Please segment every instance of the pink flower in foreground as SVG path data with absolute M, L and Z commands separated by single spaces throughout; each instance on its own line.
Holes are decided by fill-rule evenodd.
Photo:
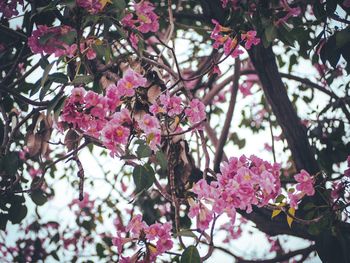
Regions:
M 142 221 L 142 215 L 135 215 L 131 220 L 127 226 L 126 229 L 127 232 L 131 232 L 132 236 L 132 237 L 137 236 L 138 237 L 141 231 L 142 230 L 147 227 L 147 225 L 146 223 Z
M 101 132 L 103 145 L 104 144 L 105 145 L 107 149 L 111 150 L 111 155 L 114 155 L 117 151 L 118 153 L 118 148 L 120 144 L 124 145 L 127 144 L 130 133 L 130 130 L 127 128 L 118 124 L 116 124 L 112 122 L 108 122 Z
M 165 110 L 170 117 L 172 117 L 181 113 L 183 109 L 181 105 L 182 100 L 181 99 L 181 98 L 175 95 L 173 96 L 168 95 L 170 94 L 162 94 L 159 99 Z
M 205 201 L 213 204 L 212 211 L 218 214 L 225 213 L 231 218 L 231 222 L 234 223 L 236 215 L 237 208 L 251 212 L 254 205 L 261 207 L 269 203 L 269 201 L 273 200 L 281 193 L 281 187 L 279 178 L 280 172 L 280 165 L 276 164 L 271 164 L 253 155 L 249 159 L 243 155 L 239 158 L 230 158 L 228 162 L 224 162 L 220 169 L 221 173 L 217 175 L 217 182 L 212 182 L 209 186 L 203 179 L 195 184 L 192 191 L 197 195 L 198 202 Z M 199 216 L 199 211 L 204 208 L 199 207 L 199 203 L 195 203 L 191 205 L 190 216 Z M 205 208 L 202 216 L 203 222 L 203 228 L 207 223 L 204 218 L 209 220 L 210 214 Z
M 199 123 L 205 119 L 206 119 L 205 105 L 199 100 L 197 99 L 193 99 L 189 104 L 189 108 L 185 109 L 185 113 L 189 120 L 191 124 Z
M 126 96 L 131 97 L 129 96 L 134 96 L 135 92 L 135 90 L 134 89 L 140 86 L 144 86 L 145 85 L 147 80 L 140 74 L 129 68 L 124 74 L 122 79 L 118 81 L 117 85 L 118 91 L 121 96 Z
M 137 28 L 140 32 L 144 33 L 151 32 L 157 32 L 159 29 L 158 16 L 155 14 L 153 10 L 155 9 L 153 5 L 153 4 L 148 1 L 142 1 L 136 4 L 135 5 L 135 9 L 138 19 L 139 26 Z
M 302 171 L 294 176 L 295 180 L 299 183 L 296 185 L 296 189 L 304 193 L 309 196 L 315 195 L 314 194 L 315 192 L 313 184 L 314 184 L 314 180 L 312 176 L 310 176 L 310 174 L 304 170 L 300 170 Z
M 154 11 L 153 12 L 154 8 L 153 4 L 148 1 L 142 1 L 134 5 L 135 11 L 137 17 L 135 20 L 133 14 L 130 13 L 125 16 L 121 21 L 122 25 L 126 27 L 132 28 L 136 28 L 138 30 L 143 33 L 153 32 L 157 32 L 159 30 L 159 26 L 158 17 Z
M 209 225 L 210 223 L 213 219 L 213 212 L 206 207 L 205 205 L 200 202 L 199 203 L 195 203 L 192 199 L 189 199 L 193 202 L 189 201 L 190 205 L 190 208 L 188 216 L 191 218 L 192 218 L 196 217 L 197 221 L 197 227 L 201 230 L 203 231 L 209 228 Z
M 257 32 L 253 30 L 251 30 L 246 33 L 242 33 L 241 35 L 241 39 L 245 41 L 245 47 L 248 51 L 250 49 L 252 45 L 258 45 L 260 42 L 260 38 L 257 38 L 256 36 Z
M 130 238 L 124 238 L 118 233 L 117 237 L 113 239 L 113 244 L 118 247 L 118 252 L 121 253 L 123 248 L 123 245 L 128 242 L 136 241 L 140 238 L 143 233 L 142 238 L 147 240 L 147 245 L 150 252 L 150 261 L 154 262 L 157 257 L 165 252 L 170 250 L 173 246 L 173 241 L 171 240 L 172 224 L 171 222 L 163 223 L 165 224 L 157 223 L 153 224 L 149 226 L 143 221 L 141 215 L 135 215 L 131 220 L 127 226 L 125 230 L 126 233 L 131 233 Z M 121 256 L 125 260 L 122 262 L 135 262 L 130 260 L 130 258 L 125 258 Z M 142 245 L 143 243 L 137 243 Z
M 147 134 L 154 133 L 154 134 L 159 132 L 160 126 L 158 119 L 156 117 L 152 116 L 149 114 L 145 114 L 141 120 L 139 121 L 138 122 L 140 128 Z
M 108 86 L 107 90 L 106 88 L 106 93 L 107 103 L 109 107 L 110 110 L 113 111 L 122 103 L 121 98 L 122 95 L 120 94 L 119 90 L 115 84 Z

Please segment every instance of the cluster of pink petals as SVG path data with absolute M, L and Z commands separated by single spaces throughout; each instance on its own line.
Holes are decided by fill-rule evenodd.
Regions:
M 77 199 L 72 200 L 72 201 L 69 205 L 70 208 L 72 209 L 72 208 L 78 211 L 78 213 L 82 210 L 84 209 L 93 210 L 93 209 L 95 205 L 95 201 L 90 199 L 90 197 L 88 193 L 84 193 L 84 197 L 82 201 L 81 201 Z
M 147 79 L 135 71 L 129 68 L 124 74 L 123 78 L 118 81 L 117 85 L 110 85 L 106 90 L 105 96 L 96 93 L 92 91 L 87 91 L 83 87 L 74 88 L 70 97 L 66 101 L 61 116 L 62 121 L 72 127 L 97 138 L 101 138 L 105 147 L 110 150 L 113 157 L 121 152 L 121 145 L 127 145 L 131 133 L 130 129 L 133 125 L 130 113 L 126 108 L 116 111 L 122 104 L 123 98 L 135 95 L 135 89 L 140 86 L 145 86 Z M 152 150 L 157 150 L 161 140 L 160 124 L 158 119 L 150 114 L 146 114 L 142 119 L 137 122 L 139 127 L 145 134 Z
M 276 23 L 278 25 L 279 25 L 286 22 L 290 17 L 296 17 L 300 15 L 301 11 L 300 7 L 292 8 L 289 5 L 287 0 L 281 0 L 280 2 L 282 6 L 283 7 L 285 12 L 287 12 L 287 14 L 283 17 L 279 19 Z
M 199 100 L 198 99 L 194 99 L 189 103 L 189 107 L 185 109 L 185 113 L 187 117 L 191 124 L 196 124 L 206 119 L 205 105 Z
M 146 245 L 150 248 L 149 251 L 151 252 L 150 259 L 153 263 L 157 257 L 165 252 L 170 250 L 173 246 L 173 242 L 171 239 L 172 223 L 168 222 L 163 224 L 159 223 L 156 223 L 149 226 L 143 221 L 141 215 L 136 215 L 131 219 L 129 223 L 126 227 L 124 232 L 118 232 L 117 235 L 113 240 L 113 244 L 117 247 L 119 255 L 122 253 L 124 244 L 131 242 L 136 242 L 142 238 L 142 241 L 146 241 Z M 121 257 L 121 262 L 131 262 L 132 257 Z M 122 237 L 122 233 L 125 236 L 129 237 Z
M 257 75 L 255 74 L 249 74 L 248 76 L 247 74 L 247 78 L 239 87 L 239 89 L 243 96 L 244 97 L 248 97 L 246 96 L 252 95 L 251 88 L 252 90 L 253 85 L 259 81 L 259 79 Z
M 19 4 L 23 6 L 23 0 L 0 0 L 0 14 L 3 14 L 3 17 L 6 18 L 10 18 L 18 15 L 19 14 L 17 5 Z M 0 17 L 1 19 L 1 15 Z
M 214 213 L 219 215 L 225 212 L 231 219 L 234 224 L 237 208 L 251 212 L 253 205 L 263 207 L 276 198 L 281 193 L 281 188 L 279 176 L 280 174 L 280 164 L 271 164 L 253 155 L 249 159 L 243 155 L 239 158 L 230 158 L 228 162 L 224 162 L 221 168 L 221 174 L 217 174 L 217 181 L 213 182 L 209 185 L 203 178 L 193 186 L 193 191 L 197 196 L 197 203 L 191 205 L 191 215 L 195 215 L 199 218 L 200 224 L 203 228 L 207 227 L 212 219 Z M 211 204 L 211 211 L 207 211 L 208 207 L 203 208 L 200 204 L 206 203 Z M 204 212 L 204 216 L 199 214 Z
M 252 45 L 258 45 L 260 42 L 260 38 L 257 38 L 256 36 L 257 32 L 253 30 L 251 30 L 249 31 L 241 34 L 241 38 L 244 42 L 245 40 L 245 49 L 247 50 L 251 49 Z
M 314 186 L 314 179 L 307 171 L 303 170 L 301 170 L 301 172 L 295 175 L 294 176 L 295 180 L 298 182 L 296 186 L 296 189 L 300 191 L 309 196 L 315 195 L 313 194 L 315 193 Z
M 93 14 L 95 14 L 101 11 L 102 7 L 102 5 L 100 1 L 98 0 L 76 0 L 77 5 L 85 9 L 89 12 Z
M 37 29 L 33 31 L 32 36 L 28 40 L 28 44 L 31 49 L 33 53 L 42 54 L 53 54 L 57 57 L 64 55 L 71 56 L 73 52 L 74 47 L 72 47 L 60 40 L 60 37 L 74 30 L 70 27 L 65 25 L 61 26 L 53 27 L 48 27 L 45 25 L 39 25 Z M 40 38 L 46 36 L 50 36 L 45 43 L 40 43 Z
M 140 129 L 144 132 L 147 137 L 147 141 L 151 142 L 150 143 L 149 145 L 151 149 L 156 151 L 161 141 L 161 133 L 159 119 L 149 114 L 145 114 L 138 122 Z
M 63 37 L 62 36 L 75 30 L 70 27 L 65 25 L 56 27 L 48 27 L 45 25 L 39 25 L 37 29 L 33 31 L 32 36 L 28 40 L 28 44 L 31 49 L 33 53 L 40 54 L 53 54 L 57 57 L 66 56 L 70 57 L 74 57 L 77 53 L 77 44 L 74 43 L 70 45 L 59 39 Z M 81 53 L 85 54 L 87 59 L 91 60 L 96 58 L 96 53 L 92 47 L 94 40 L 92 39 L 87 39 L 84 41 L 82 40 L 80 44 L 80 49 Z M 49 37 L 45 43 L 41 43 L 40 39 L 47 36 Z
M 239 44 L 237 38 L 237 37 L 232 38 L 228 35 L 231 31 L 230 29 L 219 24 L 219 22 L 214 19 L 212 19 L 212 23 L 213 22 L 215 26 L 212 32 L 210 37 L 215 41 L 213 45 L 214 49 L 218 49 L 222 46 L 224 50 L 224 54 L 227 56 L 231 55 L 231 57 L 235 58 L 244 53 L 243 52 L 239 47 Z
M 108 106 L 107 99 L 101 95 L 91 91 L 86 92 L 85 88 L 79 87 L 73 89 L 70 97 L 66 100 L 61 117 L 62 121 L 70 124 L 73 128 L 77 128 L 88 134 L 93 136 L 98 137 L 100 132 L 107 122 L 105 118 L 108 111 Z
M 182 113 L 183 109 L 182 104 L 181 106 L 182 101 L 180 97 L 176 96 L 177 95 L 172 96 L 171 97 L 169 93 L 165 93 L 167 94 L 162 94 L 159 99 L 162 106 L 162 111 L 164 111 L 169 115 L 167 116 L 173 117 Z M 153 107 L 156 108 L 158 107 Z
M 135 88 L 145 86 L 147 79 L 145 78 L 140 74 L 130 68 L 129 67 L 124 74 L 122 79 L 118 81 L 117 86 L 117 91 L 119 96 L 124 96 L 131 97 L 135 95 Z
M 131 13 L 127 14 L 121 21 L 121 22 L 125 27 L 134 28 L 138 30 L 143 33 L 153 32 L 157 32 L 159 30 L 159 26 L 158 17 L 153 10 L 155 9 L 153 5 L 153 4 L 148 1 L 142 1 L 140 2 L 135 4 L 134 6 L 137 19 L 134 19 L 134 15 Z

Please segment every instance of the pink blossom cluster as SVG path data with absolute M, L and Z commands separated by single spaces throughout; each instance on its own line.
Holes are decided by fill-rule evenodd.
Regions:
M 23 0 L 0 0 L 0 14 L 3 14 L 3 17 L 6 18 L 11 18 L 18 15 L 19 14 L 17 5 L 19 4 L 23 6 Z
M 232 30 L 219 24 L 219 22 L 214 19 L 211 19 L 215 26 L 210 36 L 214 41 L 213 47 L 216 49 L 223 47 L 225 56 L 231 55 L 234 59 L 244 52 L 240 48 L 238 37 L 231 38 L 230 35 L 232 32 Z M 241 41 L 244 42 L 245 49 L 248 50 L 254 45 L 258 45 L 260 42 L 260 38 L 256 37 L 256 31 L 252 30 L 241 34 L 240 37 Z
M 163 224 L 159 223 L 156 223 L 149 226 L 143 221 L 141 215 L 136 215 L 131 219 L 129 223 L 126 227 L 124 232 L 118 231 L 117 236 L 113 240 L 113 244 L 117 247 L 119 255 L 121 255 L 123 251 L 123 247 L 126 243 L 133 242 L 141 241 L 148 247 L 148 251 L 150 251 L 150 259 L 153 263 L 157 257 L 165 252 L 170 250 L 173 246 L 173 242 L 171 239 L 172 223 L 168 222 Z M 135 262 L 130 260 L 135 257 L 137 253 L 131 257 L 126 257 L 120 256 L 121 258 L 120 262 Z
M 136 122 L 131 118 L 129 110 L 125 108 L 116 111 L 122 104 L 124 98 L 135 96 L 135 89 L 141 86 L 146 86 L 147 79 L 130 68 L 125 71 L 122 79 L 118 80 L 117 85 L 111 85 L 107 88 L 104 96 L 91 91 L 87 91 L 81 87 L 74 88 L 70 97 L 66 101 L 61 116 L 61 120 L 72 127 L 81 131 L 87 134 L 101 139 L 106 148 L 110 150 L 112 156 L 120 153 L 120 145 L 127 145 L 132 127 L 137 124 L 139 129 L 145 134 L 152 150 L 156 150 L 161 140 L 161 133 L 159 120 L 155 117 L 147 114 L 141 119 Z
M 101 95 L 98 94 L 92 91 L 86 91 L 83 87 L 78 87 L 73 89 L 70 97 L 66 100 L 61 117 L 62 121 L 70 124 L 73 128 L 77 129 L 77 128 L 88 134 L 92 136 L 98 137 L 100 132 L 103 128 L 107 122 L 105 118 L 107 113 L 108 107 L 107 99 Z
M 102 7 L 102 5 L 100 1 L 98 0 L 76 0 L 77 5 L 85 9 L 89 12 L 93 14 L 95 14 L 101 11 Z
M 65 25 L 56 27 L 48 27 L 45 25 L 39 25 L 37 29 L 33 31 L 32 36 L 28 40 L 28 44 L 31 49 L 33 53 L 42 54 L 53 54 L 57 57 L 64 56 L 73 57 L 76 55 L 78 46 L 74 43 L 70 45 L 64 42 L 61 38 L 66 34 L 68 34 L 75 31 L 70 27 Z M 91 60 L 96 58 L 96 53 L 92 47 L 94 40 L 92 39 L 81 40 L 80 47 L 80 52 L 86 55 L 87 59 Z M 45 41 L 41 40 L 46 38 L 48 39 Z
M 33 53 L 44 54 L 44 53 L 49 54 L 53 54 L 57 57 L 64 55 L 71 56 L 74 54 L 72 47 L 60 40 L 60 37 L 72 31 L 73 30 L 71 27 L 67 26 L 48 27 L 45 25 L 39 25 L 37 29 L 33 31 L 32 36 L 28 40 L 28 44 L 31 49 Z M 45 37 L 49 38 L 44 42 L 46 43 L 41 43 L 41 38 Z
M 190 210 L 189 217 L 197 217 L 197 227 L 203 230 L 207 229 L 210 223 L 213 219 L 214 213 L 219 215 L 225 212 L 231 219 L 234 224 L 236 213 L 236 208 L 245 210 L 250 214 L 253 205 L 263 207 L 276 198 L 281 193 L 281 188 L 279 176 L 280 174 L 280 165 L 276 163 L 271 164 L 253 155 L 248 158 L 244 155 L 239 158 L 230 158 L 228 162 L 224 162 L 221 167 L 221 173 L 217 175 L 217 180 L 208 184 L 203 178 L 193 186 L 193 191 L 197 196 L 197 202 L 190 202 Z M 211 208 L 205 205 L 205 203 L 210 204 Z
M 314 186 L 314 179 L 307 171 L 303 170 L 301 170 L 301 172 L 295 175 L 294 176 L 295 180 L 298 182 L 296 186 L 296 189 L 304 193 L 309 196 L 315 195 L 313 194 L 315 193 Z
M 198 99 L 194 99 L 189 103 L 189 107 L 185 109 L 185 113 L 188 119 L 191 124 L 196 124 L 201 122 L 206 119 L 205 105 Z
M 288 193 L 289 205 L 297 210 L 299 201 L 306 195 L 311 196 L 315 194 L 314 186 L 315 180 L 314 182 L 314 177 L 310 175 L 307 171 L 303 170 L 301 170 L 298 174 L 294 175 L 294 177 L 297 182 L 296 186 L 294 187 L 299 191 L 295 191 L 292 187 L 292 189 L 289 189 Z
M 147 141 L 150 141 L 150 145 L 149 145 L 151 149 L 156 151 L 157 150 L 157 146 L 160 144 L 161 140 L 161 133 L 159 120 L 155 117 L 150 115 L 151 114 L 145 114 L 142 119 L 138 120 L 138 124 L 142 131 L 144 132 L 147 137 Z
M 280 2 L 284 10 L 283 11 L 288 13 L 285 16 L 277 20 L 276 24 L 279 25 L 286 22 L 290 17 L 296 17 L 300 15 L 301 11 L 300 7 L 296 7 L 294 8 L 290 7 L 287 0 L 281 0 Z
M 144 33 L 152 32 L 156 32 L 159 30 L 159 26 L 158 17 L 154 11 L 153 10 L 155 9 L 153 4 L 148 1 L 145 0 L 134 4 L 135 13 L 136 15 L 136 19 L 134 19 L 134 14 L 130 13 L 125 16 L 121 21 L 122 25 L 129 28 L 136 29 L 141 32 Z
M 167 116 L 173 117 L 182 113 L 183 109 L 182 104 L 181 106 L 182 101 L 180 97 L 175 95 L 170 97 L 170 93 L 166 93 L 159 96 L 160 104 L 156 103 L 150 106 L 150 111 L 152 114 L 156 114 L 160 113 L 165 112 L 169 115 Z

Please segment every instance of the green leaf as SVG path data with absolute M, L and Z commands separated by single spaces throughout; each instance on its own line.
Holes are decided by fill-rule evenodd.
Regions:
M 183 230 L 179 231 L 179 232 L 175 234 L 175 237 L 181 236 L 194 238 L 198 237 L 192 232 L 194 231 L 188 230 Z
M 37 205 L 40 206 L 44 205 L 47 201 L 48 200 L 46 195 L 41 189 L 37 189 L 37 190 L 32 191 L 31 196 L 32 201 Z
M 54 252 L 51 252 L 51 255 L 55 260 L 60 261 L 60 259 L 57 254 L 56 251 L 52 251 Z
M 277 203 L 281 203 L 285 198 L 286 197 L 282 194 L 281 194 L 276 198 L 275 202 Z
M 26 216 L 28 211 L 27 207 L 23 205 L 16 202 L 17 203 L 12 203 L 12 204 L 9 210 L 9 220 L 14 224 L 19 224 Z
M 134 168 L 133 173 L 133 179 L 136 186 L 136 191 L 137 193 L 141 191 L 146 190 L 151 187 L 154 181 L 155 181 L 154 172 L 153 168 L 148 164 L 146 164 L 143 166 L 139 165 Z
M 146 158 L 151 156 L 152 152 L 151 148 L 148 145 L 144 144 L 140 144 L 136 151 L 137 157 L 140 158 Z
M 83 76 L 79 76 L 75 77 L 75 79 L 71 82 L 74 84 L 87 84 L 93 81 L 94 79 L 95 78 L 91 75 L 81 75 Z
M 6 229 L 6 227 L 8 219 L 8 215 L 3 213 L 0 213 L 0 230 L 1 230 L 5 231 Z
M 198 251 L 196 247 L 194 246 L 190 246 L 186 248 L 181 257 L 181 263 L 200 263 L 200 256 Z
M 45 87 L 44 86 L 48 78 L 48 76 L 52 68 L 54 63 L 50 63 L 52 64 L 49 64 L 45 67 L 43 75 L 41 79 L 41 87 Z
M 57 73 L 50 74 L 48 77 L 48 79 L 54 82 L 62 84 L 66 84 L 68 82 L 68 78 L 67 75 L 66 75 L 62 73 L 57 72 Z
M 156 154 L 156 159 L 162 170 L 162 171 L 166 171 L 168 167 L 168 163 L 165 155 L 162 151 L 158 151 Z
M 19 167 L 20 162 L 19 159 L 18 152 L 11 152 L 1 158 L 0 161 L 0 172 L 2 172 L 7 175 L 11 177 L 15 175 Z
M 276 26 L 275 28 L 274 24 L 270 24 L 265 30 L 265 35 L 266 39 L 270 44 L 275 38 L 277 33 Z
M 99 258 L 103 258 L 105 257 L 104 253 L 104 249 L 105 250 L 102 244 L 101 243 L 97 243 L 96 246 L 96 252 L 99 257 Z

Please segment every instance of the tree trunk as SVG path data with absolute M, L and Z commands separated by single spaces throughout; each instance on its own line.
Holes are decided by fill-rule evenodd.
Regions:
M 289 98 L 288 97 L 286 89 L 283 83 L 275 60 L 275 56 L 271 47 L 265 49 L 261 43 L 260 45 L 253 47 L 249 52 L 250 57 L 259 77 L 268 102 L 269 103 L 286 138 L 294 160 L 297 170 L 306 169 L 310 174 L 315 174 L 320 170 L 314 154 L 310 146 L 305 128 L 302 124 Z

